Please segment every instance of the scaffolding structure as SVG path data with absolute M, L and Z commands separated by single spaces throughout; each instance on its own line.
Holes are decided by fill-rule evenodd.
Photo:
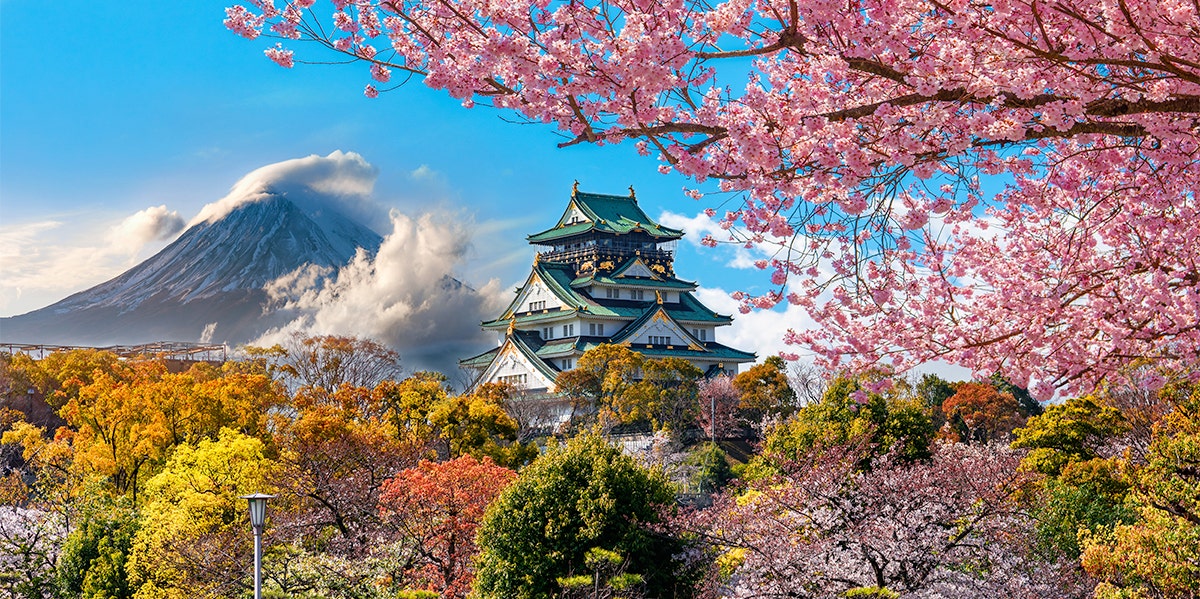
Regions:
M 188 362 L 202 362 L 225 363 L 228 358 L 228 347 L 223 345 L 182 342 L 159 342 L 131 345 L 115 345 L 99 347 L 91 346 L 42 344 L 0 343 L 0 351 L 12 354 L 23 353 L 35 359 L 41 359 L 50 353 L 78 350 L 97 350 L 110 352 L 122 358 L 158 358 Z

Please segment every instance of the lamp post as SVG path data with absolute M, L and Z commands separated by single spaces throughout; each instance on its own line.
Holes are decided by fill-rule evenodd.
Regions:
M 248 500 L 250 515 L 250 520 L 253 528 L 254 536 L 254 599 L 261 599 L 261 584 L 262 534 L 265 522 L 267 500 L 275 497 L 274 495 L 256 493 L 240 497 Z

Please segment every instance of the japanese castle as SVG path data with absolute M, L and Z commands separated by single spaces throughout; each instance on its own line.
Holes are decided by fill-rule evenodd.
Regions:
M 657 224 L 639 207 L 632 187 L 627 197 L 579 192 L 577 182 L 565 212 L 553 228 L 526 237 L 530 243 L 540 247 L 529 276 L 503 314 L 481 325 L 500 334 L 497 348 L 459 362 L 462 366 L 477 371 L 475 383 L 504 382 L 530 393 L 554 393 L 557 374 L 572 369 L 583 352 L 604 343 L 621 344 L 650 358 L 678 357 L 688 360 L 710 376 L 720 372 L 736 372 L 738 364 L 753 361 L 756 355 L 724 346 L 716 341 L 715 329 L 732 323 L 730 316 L 718 314 L 705 307 L 692 295 L 697 283 L 676 278 L 673 263 L 675 245 L 684 232 Z

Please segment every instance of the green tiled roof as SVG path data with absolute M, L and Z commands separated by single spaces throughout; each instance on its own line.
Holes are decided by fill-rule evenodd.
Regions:
M 535 273 L 559 299 L 569 306 L 566 310 L 553 310 L 514 316 L 519 324 L 524 325 L 560 319 L 574 308 L 578 309 L 581 315 L 636 320 L 656 306 L 654 298 L 640 301 L 605 299 L 595 299 L 573 288 L 573 269 L 569 264 L 550 262 L 540 262 L 534 265 L 531 279 Z M 664 302 L 663 307 L 675 321 L 723 324 L 731 322 L 731 317 L 713 312 L 704 306 L 689 292 L 681 291 L 679 295 L 680 302 Z M 506 311 L 496 319 L 482 323 L 483 328 L 494 329 L 506 328 L 513 319 L 516 299 Z
M 639 207 L 635 198 L 631 196 L 617 196 L 574 191 L 571 201 L 560 220 L 553 228 L 527 237 L 528 241 L 535 244 L 544 244 L 592 231 L 617 235 L 641 231 L 653 238 L 663 240 L 680 239 L 683 235 L 682 231 L 663 226 L 655 222 Z M 586 215 L 591 221 L 569 224 L 566 220 L 573 207 Z
M 650 358 L 678 357 L 688 359 L 718 360 L 738 363 L 756 360 L 756 354 L 734 349 L 715 342 L 703 342 L 706 351 L 702 352 L 675 345 L 671 351 L 663 347 L 650 347 L 633 345 L 629 348 Z
M 544 345 L 536 333 L 516 331 L 506 337 L 505 343 L 510 343 L 543 375 L 551 381 L 555 380 L 560 371 L 544 361 L 538 354 Z M 504 346 L 503 345 L 473 357 L 459 361 L 461 366 L 483 370 L 489 367 Z
M 674 278 L 660 280 L 640 278 L 629 278 L 615 279 L 609 276 L 600 275 L 596 276 L 581 277 L 572 281 L 570 285 L 574 288 L 583 287 L 593 284 L 669 289 L 676 290 L 691 290 L 697 287 L 696 283 Z
M 481 354 L 468 358 L 459 361 L 459 365 L 463 367 L 470 368 L 483 369 L 490 365 L 500 350 L 500 346 L 489 350 Z

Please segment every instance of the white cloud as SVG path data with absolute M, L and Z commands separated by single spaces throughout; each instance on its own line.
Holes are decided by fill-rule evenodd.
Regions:
M 144 209 L 123 218 L 113 218 L 109 215 L 76 214 L 69 217 L 14 224 L 0 225 L 0 315 L 15 315 L 44 307 L 71 294 L 114 277 L 135 264 L 152 251 L 156 251 L 176 236 L 182 227 L 182 217 L 161 205 Z
M 377 227 L 385 222 L 386 211 L 370 198 L 379 172 L 359 154 L 337 150 L 324 157 L 313 155 L 303 158 L 292 159 L 260 167 L 241 178 L 224 198 L 203 207 L 189 225 L 218 220 L 241 205 L 263 200 L 273 194 L 283 195 L 302 208 L 312 211 L 333 203 L 338 210 L 352 219 L 371 227 Z
M 283 309 L 295 311 L 296 317 L 253 343 L 266 346 L 281 341 L 295 332 L 311 335 L 352 335 L 377 339 L 399 351 L 408 369 L 433 368 L 454 377 L 457 360 L 486 348 L 491 338 L 480 330 L 479 324 L 502 310 L 508 299 L 500 283 L 494 279 L 476 291 L 452 278 L 469 250 L 470 232 L 459 217 L 446 214 L 425 214 L 415 219 L 395 211 L 391 214 L 392 228 L 374 258 L 362 252 L 336 273 L 296 272 L 269 285 L 267 290 Z
M 141 210 L 126 218 L 109 231 L 108 240 L 113 247 L 123 249 L 133 255 L 149 242 L 171 239 L 183 229 L 185 222 L 178 212 L 168 210 L 164 204 Z
M 729 292 L 719 288 L 700 287 L 694 294 L 706 306 L 719 313 L 733 315 L 733 322 L 730 326 L 719 329 L 717 333 L 720 343 L 740 350 L 756 352 L 759 363 L 769 356 L 782 353 L 803 353 L 803 348 L 786 344 L 782 339 L 788 330 L 809 330 L 817 325 L 800 307 L 784 303 L 772 310 L 754 310 L 745 314 L 739 313 L 739 302 L 731 297 Z

